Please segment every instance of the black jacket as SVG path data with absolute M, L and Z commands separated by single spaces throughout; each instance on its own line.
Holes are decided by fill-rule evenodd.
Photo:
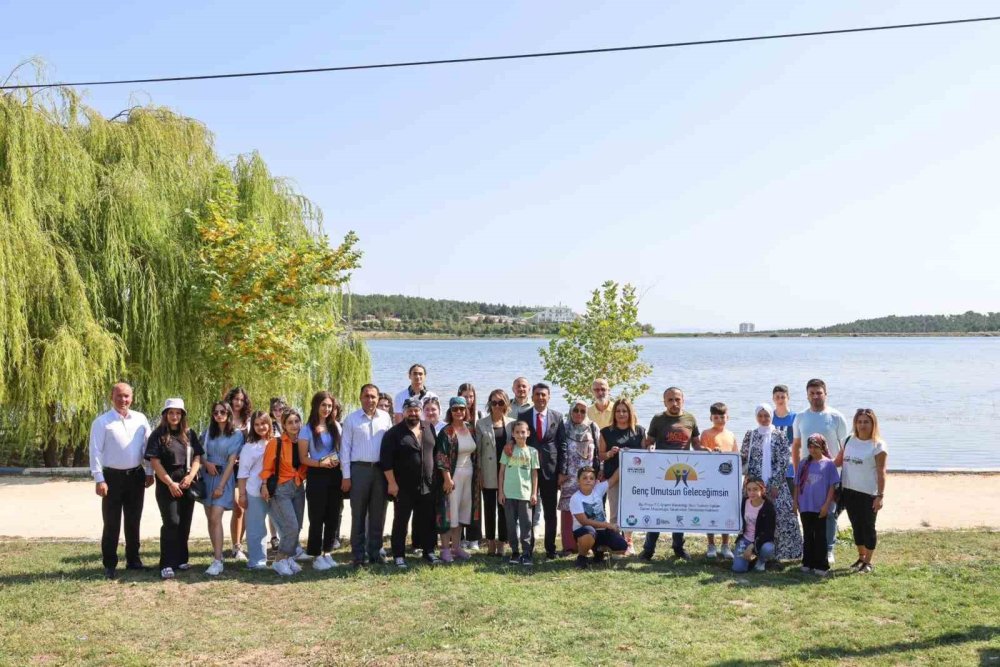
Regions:
M 756 521 L 756 526 L 754 544 L 755 550 L 759 553 L 762 545 L 768 542 L 774 542 L 776 523 L 776 510 L 774 504 L 765 496 L 763 505 L 760 509 Z M 745 508 L 748 498 L 744 498 L 741 504 L 740 517 L 745 516 Z
M 536 414 L 535 408 L 520 412 L 519 419 L 528 422 L 529 426 L 528 446 L 535 448 L 538 452 L 540 469 L 539 474 L 540 479 L 548 481 L 557 480 L 557 472 L 561 463 L 560 450 L 560 445 L 564 440 L 564 420 L 562 414 L 551 409 L 547 409 L 547 419 L 546 432 L 540 437 L 536 434 L 535 423 Z
M 384 471 L 389 470 L 393 471 L 396 481 L 400 488 L 412 493 L 429 493 L 433 485 L 434 473 L 434 457 L 435 437 L 433 425 L 422 420 L 422 432 L 419 444 L 406 422 L 402 421 L 387 430 L 381 444 L 379 467 Z

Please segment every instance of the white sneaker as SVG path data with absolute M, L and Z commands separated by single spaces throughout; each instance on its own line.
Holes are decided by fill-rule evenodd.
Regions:
M 812 572 L 812 568 L 803 565 L 803 566 L 800 567 L 800 571 L 803 573 L 807 573 L 807 574 Z
M 835 556 L 834 551 L 835 550 L 831 549 L 827 551 L 827 558 L 828 562 L 831 566 L 833 565 L 835 561 Z
M 275 560 L 272 566 L 272 569 L 281 576 L 291 576 L 292 572 L 288 564 L 289 560 Z
M 322 556 L 313 559 L 312 565 L 313 569 L 318 571 L 322 571 L 326 570 L 330 567 Z
M 338 566 L 337 561 L 333 559 L 332 555 L 328 554 L 324 554 L 321 558 L 327 563 L 328 568 L 334 568 Z
M 470 542 L 467 540 L 464 540 L 460 541 L 460 548 L 464 550 L 466 550 L 470 548 Z
M 396 557 L 394 560 L 396 567 L 402 569 L 407 569 L 407 565 L 404 557 Z
M 721 556 L 725 559 L 732 560 L 734 559 L 734 555 L 732 551 L 728 545 L 722 547 L 721 552 Z
M 290 570 L 292 574 L 296 574 L 302 571 L 302 567 L 293 559 L 286 559 Z
M 174 578 L 175 574 L 173 569 L 169 567 L 161 569 L 161 578 L 165 580 Z
M 206 574 L 212 576 L 217 576 L 222 573 L 224 569 L 224 563 L 220 560 L 213 560 L 212 564 L 206 569 Z
M 753 569 L 757 572 L 764 572 L 766 569 L 766 565 L 764 561 L 759 559 L 755 565 Z
M 332 546 L 334 550 L 340 549 L 342 546 L 341 540 L 337 537 L 334 541 Z
M 706 558 L 711 559 L 716 558 L 717 554 L 717 550 L 715 544 L 710 544 L 707 548 L 706 554 Z
M 184 571 L 189 570 L 191 566 L 190 565 L 189 563 L 184 563 L 179 565 L 177 569 Z
M 294 556 L 294 561 L 301 562 L 312 560 L 312 557 L 307 554 L 304 549 L 299 545 Z
M 820 577 L 825 577 L 829 576 L 829 570 L 827 570 L 813 569 L 812 573 Z
M 233 548 L 233 558 L 238 562 L 248 562 L 248 558 L 245 552 L 238 546 Z
M 472 540 L 474 541 L 469 541 L 467 549 L 473 551 L 480 551 L 480 544 L 478 540 Z

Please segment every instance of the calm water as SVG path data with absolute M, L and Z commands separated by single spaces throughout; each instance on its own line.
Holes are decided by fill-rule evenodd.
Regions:
M 796 411 L 806 408 L 805 383 L 810 377 L 821 377 L 827 382 L 830 404 L 850 420 L 858 406 L 875 410 L 890 451 L 889 465 L 893 469 L 1000 468 L 1000 338 L 798 338 L 794 339 L 645 339 L 643 357 L 654 369 L 647 382 L 652 388 L 635 403 L 642 424 L 663 409 L 661 395 L 666 386 L 677 385 L 686 391 L 686 409 L 694 413 L 703 429 L 709 424 L 709 404 L 721 400 L 730 406 L 730 427 L 739 437 L 752 426 L 754 405 L 769 399 L 774 383 L 788 384 L 791 390 L 791 408 Z M 533 382 L 543 377 L 537 350 L 545 340 L 375 340 L 369 341 L 375 383 L 393 394 L 407 385 L 406 371 L 412 363 L 422 363 L 428 368 L 428 386 L 441 396 L 451 396 L 461 382 L 474 382 L 482 410 L 489 391 L 497 387 L 509 391 L 514 377 L 523 375 Z M 555 409 L 565 412 L 565 401 L 557 387 L 553 391 Z

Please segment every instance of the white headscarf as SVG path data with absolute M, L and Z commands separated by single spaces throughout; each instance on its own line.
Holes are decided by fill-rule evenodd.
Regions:
M 761 478 L 767 486 L 772 473 L 771 469 L 772 465 L 772 434 L 775 429 L 772 423 L 766 426 L 758 426 L 757 432 L 761 437 L 762 457 Z M 773 418 L 773 409 L 769 405 L 761 403 L 757 406 L 754 413 L 755 421 L 758 414 L 763 411 Z

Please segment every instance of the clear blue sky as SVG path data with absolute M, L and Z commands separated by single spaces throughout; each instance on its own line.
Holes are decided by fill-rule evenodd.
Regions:
M 366 256 L 351 285 L 356 293 L 384 292 L 529 304 L 566 304 L 581 310 L 590 290 L 607 278 L 634 283 L 644 292 L 640 316 L 660 329 L 732 329 L 747 319 L 762 327 L 827 324 L 875 315 L 1000 310 L 998 162 L 1000 158 L 1000 23 L 609 55 L 426 68 L 90 89 L 88 101 L 110 116 L 138 99 L 168 106 L 208 124 L 224 157 L 258 149 L 276 173 L 287 177 L 322 208 L 331 238 L 356 229 Z M 997 2 L 668 2 L 347 3 L 313 2 L 30 3 L 0 0 L 0 71 L 36 55 L 52 65 L 49 80 L 138 77 L 319 66 L 675 41 L 1000 14 Z

